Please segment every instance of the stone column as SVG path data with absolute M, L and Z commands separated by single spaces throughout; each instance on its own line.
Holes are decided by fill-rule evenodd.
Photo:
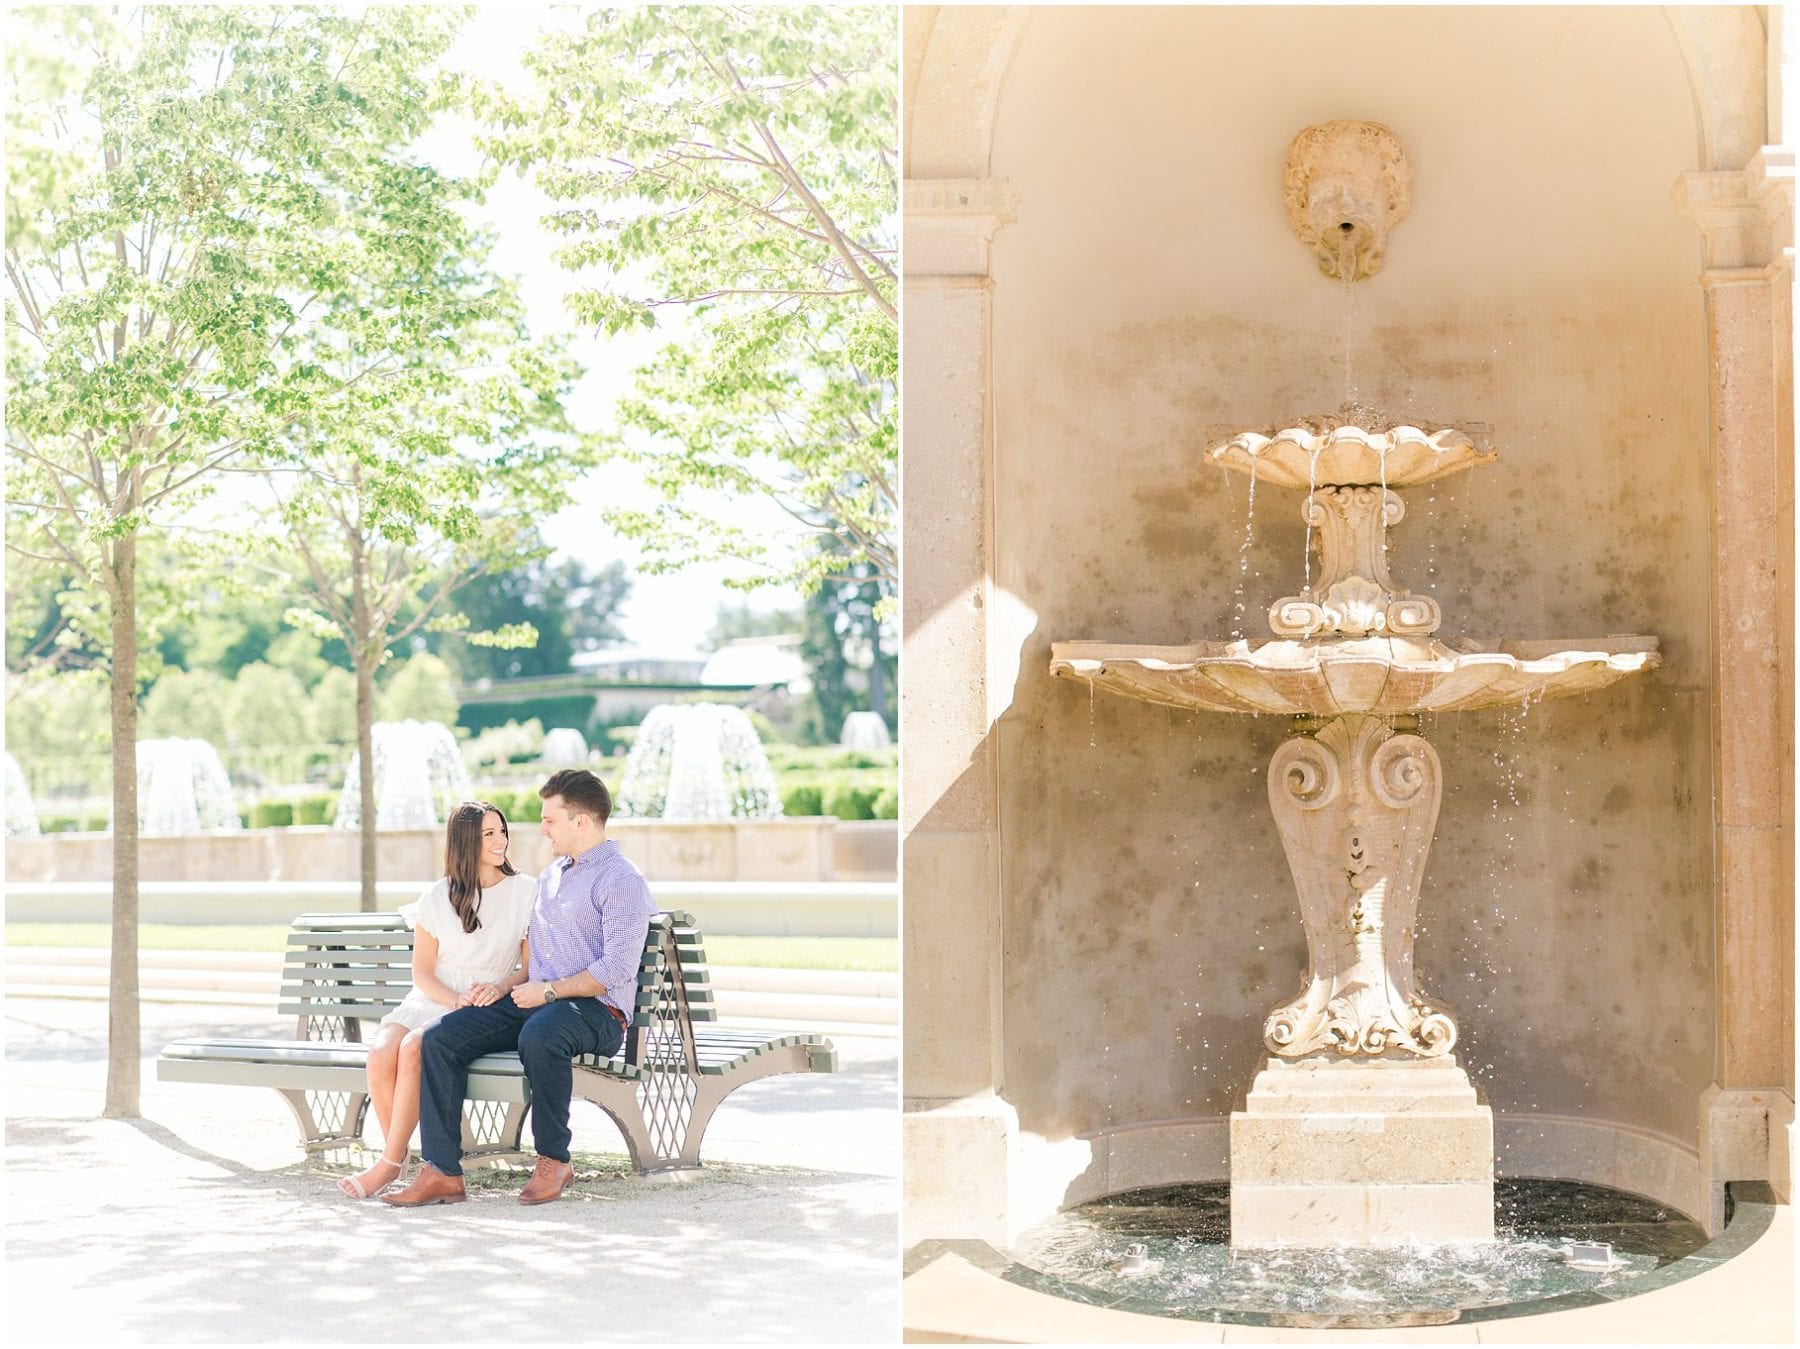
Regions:
M 908 179 L 905 185 L 902 468 L 904 510 L 902 722 L 904 726 L 902 848 L 905 1026 L 904 1077 L 905 1240 L 964 1238 L 1004 1242 L 1008 1237 L 1008 1188 L 1017 1115 L 1002 1097 L 1002 945 L 993 704 L 988 680 L 992 589 L 992 436 L 990 239 L 1014 214 L 1015 193 L 1007 181 L 987 179 Z
M 1712 1203 L 1711 1225 L 1721 1222 L 1724 1181 L 1769 1178 L 1785 1197 L 1790 1173 L 1786 1135 L 1793 1116 L 1793 537 L 1792 262 L 1794 177 L 1792 151 L 1766 146 L 1743 171 L 1684 173 L 1673 191 L 1678 205 L 1699 224 L 1703 235 L 1711 448 L 1714 479 L 1713 668 L 1716 1020 L 1715 1081 L 1702 1100 L 1701 1165 Z

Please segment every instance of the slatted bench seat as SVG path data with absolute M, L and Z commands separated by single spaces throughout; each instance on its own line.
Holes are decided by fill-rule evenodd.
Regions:
M 574 1095 L 598 1106 L 618 1124 L 637 1172 L 644 1174 L 697 1168 L 706 1125 L 723 1099 L 743 1083 L 779 1073 L 836 1071 L 836 1050 L 819 1034 L 764 1035 L 756 1031 L 718 1027 L 701 934 L 690 913 L 672 912 L 653 917 L 640 963 L 632 1021 L 617 1057 L 583 1056 L 575 1060 Z M 290 1105 L 308 1151 L 339 1150 L 360 1141 L 369 1106 L 361 1026 L 392 1011 L 410 988 L 411 934 L 398 914 L 309 914 L 298 918 L 290 935 L 280 1012 L 298 1018 L 295 1040 L 215 1038 L 179 1040 L 165 1047 L 156 1063 L 160 1080 L 271 1087 Z M 527 1159 L 520 1142 L 531 1092 L 516 1053 L 478 1058 L 470 1068 L 463 1124 L 465 1164 Z

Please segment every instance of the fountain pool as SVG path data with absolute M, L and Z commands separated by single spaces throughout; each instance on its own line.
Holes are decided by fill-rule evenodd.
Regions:
M 1072 1300 L 1142 1313 L 1200 1320 L 1253 1322 L 1317 1329 L 1369 1329 L 1446 1324 L 1615 1300 L 1697 1270 L 1704 1261 L 1677 1268 L 1708 1245 L 1700 1225 L 1651 1200 L 1598 1185 L 1542 1180 L 1503 1180 L 1496 1183 L 1496 1240 L 1485 1243 L 1421 1243 L 1371 1250 L 1314 1247 L 1246 1252 L 1229 1244 L 1229 1188 L 1223 1183 L 1174 1185 L 1123 1192 L 1064 1212 L 1027 1230 L 1013 1243 L 1009 1280 Z M 1605 1242 L 1612 1256 L 1603 1269 L 1572 1261 L 1577 1243 Z

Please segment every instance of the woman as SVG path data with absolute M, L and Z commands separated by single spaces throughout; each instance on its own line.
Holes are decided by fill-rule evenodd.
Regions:
M 510 838 L 504 814 L 486 802 L 462 802 L 451 812 L 446 829 L 445 875 L 399 913 L 415 931 L 412 962 L 413 986 L 397 1008 L 381 1021 L 367 1058 L 368 1087 L 386 1143 L 381 1158 L 363 1172 L 338 1182 L 347 1197 L 370 1199 L 401 1178 L 419 1115 L 420 1051 L 424 1031 L 458 1006 L 490 1005 L 526 979 L 530 953 L 525 938 L 536 893 L 535 878 L 515 872 L 506 857 Z

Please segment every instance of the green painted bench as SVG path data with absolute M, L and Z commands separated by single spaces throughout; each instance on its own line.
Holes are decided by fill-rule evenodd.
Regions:
M 640 1175 L 698 1168 L 704 1130 L 724 1097 L 748 1081 L 780 1073 L 836 1071 L 837 1055 L 832 1043 L 820 1034 L 764 1035 L 760 1031 L 718 1028 L 701 934 L 691 914 L 671 911 L 652 918 L 639 970 L 632 1021 L 617 1057 L 581 1056 L 574 1061 L 574 1096 L 594 1103 L 617 1123 Z M 308 1152 L 344 1149 L 360 1142 L 369 1106 L 361 1028 L 395 1008 L 411 986 L 411 933 L 398 914 L 307 914 L 297 919 L 290 934 L 279 1011 L 298 1018 L 295 1040 L 210 1038 L 177 1040 L 164 1048 L 156 1063 L 159 1080 L 271 1087 L 293 1111 Z M 531 1092 L 516 1053 L 480 1057 L 470 1067 L 463 1124 L 465 1164 L 528 1160 L 520 1142 Z

